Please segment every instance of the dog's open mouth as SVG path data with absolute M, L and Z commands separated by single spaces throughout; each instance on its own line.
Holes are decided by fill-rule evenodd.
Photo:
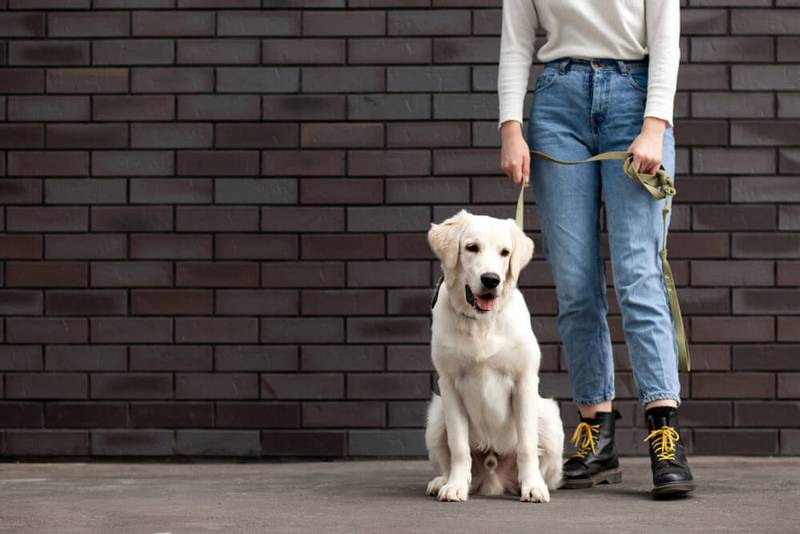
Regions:
M 491 293 L 485 293 L 481 295 L 475 295 L 467 284 L 465 287 L 465 291 L 466 299 L 474 308 L 480 312 L 487 312 L 493 310 L 495 305 L 496 299 L 495 295 Z

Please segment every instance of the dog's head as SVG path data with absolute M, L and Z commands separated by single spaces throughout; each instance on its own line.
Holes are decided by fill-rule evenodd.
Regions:
M 516 286 L 520 272 L 531 260 L 534 247 L 533 241 L 518 227 L 513 219 L 500 219 L 482 215 L 475 215 L 463 210 L 439 224 L 432 223 L 428 233 L 428 241 L 433 251 L 440 260 L 451 301 L 458 310 L 468 315 L 483 316 L 499 308 L 503 301 Z M 463 287 L 463 291 L 452 290 Z

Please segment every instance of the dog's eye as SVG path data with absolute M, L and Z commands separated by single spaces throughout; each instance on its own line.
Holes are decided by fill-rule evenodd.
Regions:
M 479 248 L 477 244 L 470 244 L 465 247 L 468 251 L 476 253 L 479 251 Z
M 511 252 L 507 249 L 502 249 L 500 254 L 504 257 L 508 256 L 510 253 Z

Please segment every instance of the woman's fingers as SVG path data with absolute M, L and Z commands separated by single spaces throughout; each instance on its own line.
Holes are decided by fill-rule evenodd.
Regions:
M 530 152 L 528 151 L 524 156 L 523 161 L 522 172 L 523 178 L 525 181 L 525 186 L 529 185 L 530 179 Z

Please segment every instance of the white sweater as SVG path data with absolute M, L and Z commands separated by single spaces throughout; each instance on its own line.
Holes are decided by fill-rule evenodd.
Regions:
M 539 25 L 546 33 L 548 37 L 535 56 L 541 63 L 568 56 L 586 59 L 601 58 L 636 60 L 649 55 L 647 97 L 644 115 L 663 119 L 672 127 L 674 101 L 680 57 L 679 41 L 680 31 L 680 0 L 502 0 L 502 27 L 498 79 L 499 117 L 498 128 L 507 120 L 523 121 L 523 108 L 534 51 L 535 30 Z

